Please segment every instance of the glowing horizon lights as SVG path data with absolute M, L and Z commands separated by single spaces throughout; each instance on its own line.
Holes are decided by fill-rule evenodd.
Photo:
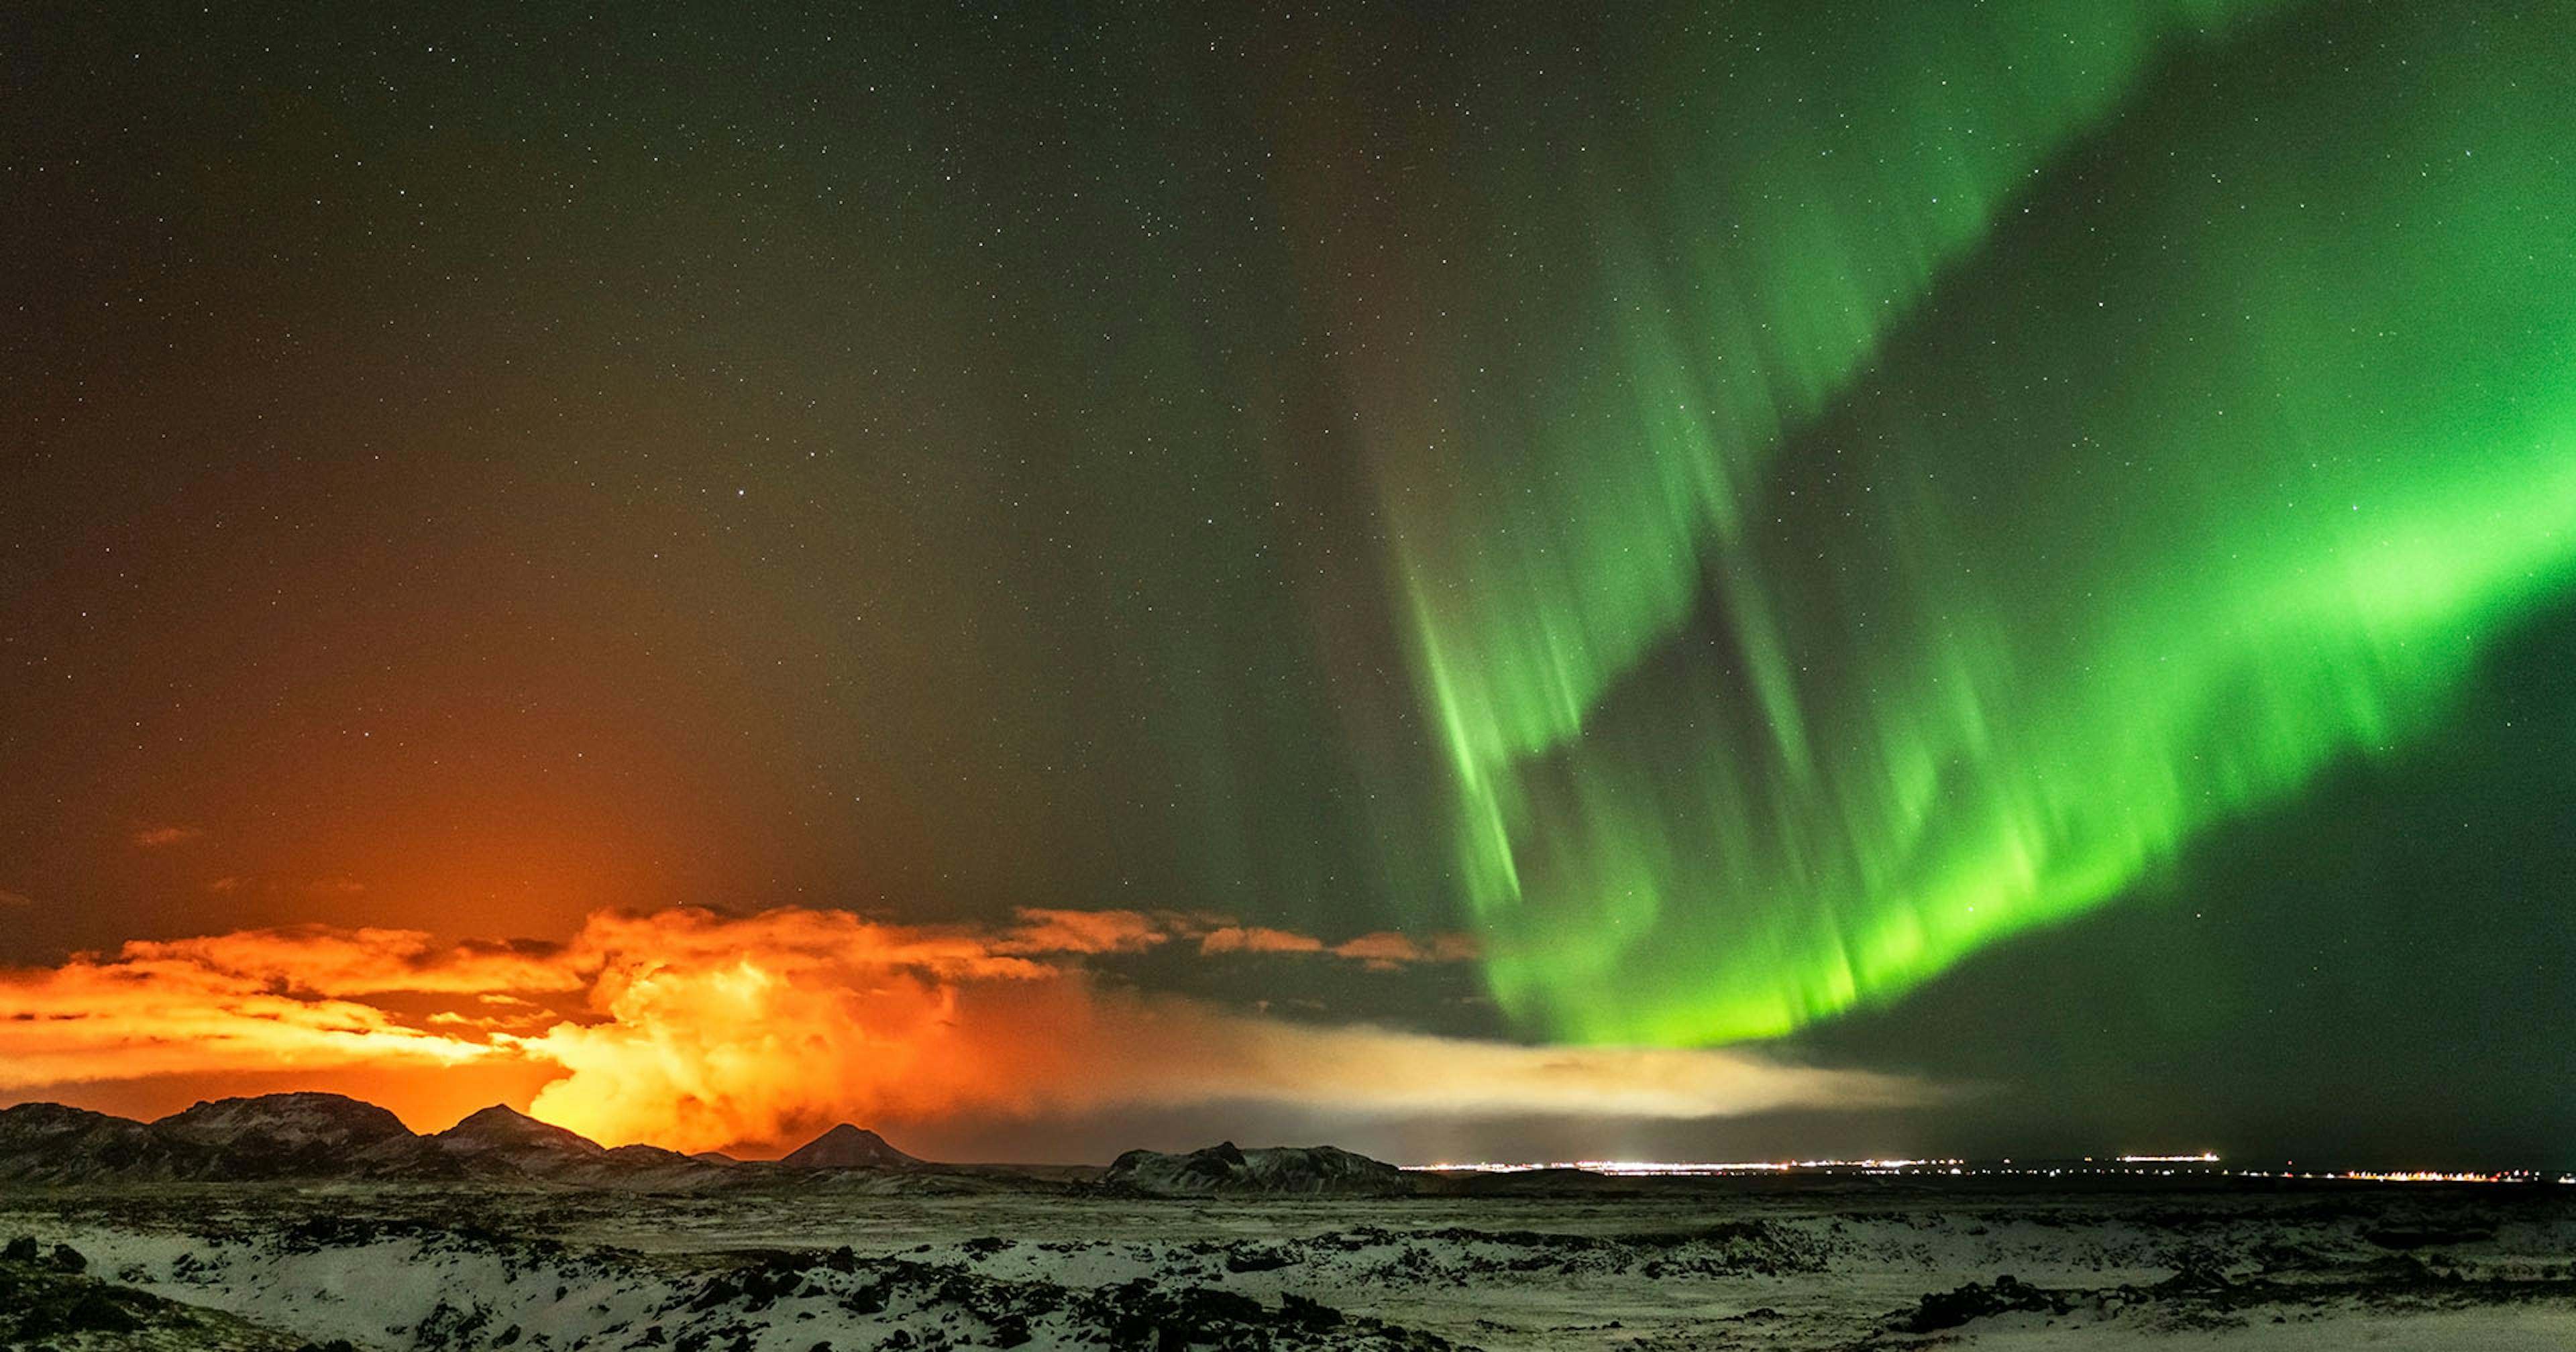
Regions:
M 1963 1160 L 1895 1159 L 1853 1160 L 1819 1159 L 1771 1162 L 1669 1162 L 1598 1160 L 1543 1162 L 1498 1162 L 1444 1163 L 1401 1166 L 1411 1172 L 1464 1172 L 1502 1174 L 1562 1170 L 1576 1170 L 1615 1177 L 1714 1176 L 1749 1174 L 1783 1174 L 1798 1171 L 1893 1173 L 1933 1170 L 1957 1172 Z
M 1832 1175 L 1936 1175 L 1964 1177 L 2065 1178 L 2179 1178 L 2388 1183 L 2554 1184 L 2576 1186 L 2576 1175 L 2528 1169 L 2474 1170 L 2403 1169 L 2322 1171 L 2115 1167 L 2080 1160 L 2028 1163 L 1956 1159 L 1822 1159 L 1801 1161 L 1671 1162 L 1600 1160 L 1533 1162 L 1448 1162 L 1399 1166 L 1409 1172 L 1501 1175 L 1555 1171 L 1579 1171 L 1611 1177 L 1754 1177 L 1812 1173 Z M 2215 1162 L 2215 1155 L 2174 1157 L 2157 1161 L 2172 1166 Z M 2146 1161 L 2158 1157 L 2123 1157 L 2122 1161 Z

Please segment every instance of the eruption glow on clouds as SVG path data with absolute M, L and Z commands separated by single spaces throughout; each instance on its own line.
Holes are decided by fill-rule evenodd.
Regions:
M 1225 932 L 1196 918 L 1121 912 L 1022 911 L 1019 924 L 995 932 L 879 924 L 844 912 L 788 909 L 737 919 L 688 908 L 650 914 L 596 913 L 569 943 L 436 943 L 420 932 L 299 927 L 127 945 L 116 954 L 0 976 L 0 1094 L 183 1072 L 193 1075 L 518 1061 L 565 1072 L 535 1095 L 533 1114 L 610 1143 L 641 1140 L 683 1149 L 786 1142 L 834 1120 L 907 1121 L 954 1114 L 1023 1115 L 1222 1101 L 1327 1102 L 1355 1111 L 1699 1117 L 1799 1104 L 1880 1105 L 1920 1100 L 1924 1087 L 1891 1077 L 1790 1067 L 1727 1051 L 1545 1049 L 1435 1037 L 1371 1027 L 1302 1025 L 1102 984 L 1080 960 Z M 1345 960 L 1377 964 L 1462 956 L 1455 946 L 1376 935 L 1343 947 Z

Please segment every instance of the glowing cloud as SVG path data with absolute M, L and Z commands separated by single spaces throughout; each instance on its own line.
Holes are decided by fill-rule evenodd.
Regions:
M 1021 926 L 1003 936 L 995 945 L 997 951 L 1012 953 L 1121 953 L 1145 951 L 1173 938 L 1171 927 L 1163 921 L 1132 910 L 1083 911 L 1023 908 L 1017 911 Z
M 80 959 L 57 969 L 0 974 L 0 1090 L 177 1074 L 244 1073 L 282 1069 L 323 1070 L 389 1064 L 435 1068 L 491 1055 L 489 1046 L 410 1027 L 375 1005 L 346 999 L 289 993 L 265 979 L 187 959 L 138 957 L 109 962 Z
M 1237 953 L 1260 953 L 1273 954 L 1322 952 L 1326 947 L 1321 940 L 1310 936 L 1258 926 L 1226 926 L 1202 936 L 1199 950 L 1204 954 Z
M 90 965 L 87 970 L 165 973 L 208 972 L 294 996 L 350 997 L 401 992 L 448 993 L 576 991 L 587 984 L 559 946 L 532 942 L 437 944 L 425 932 L 371 928 L 343 929 L 318 924 L 293 926 L 166 941 L 135 941 L 124 945 L 114 966 Z
M 644 1140 L 685 1149 L 782 1142 L 842 1118 L 897 1122 L 960 1114 L 1025 1115 L 1230 1101 L 1324 1104 L 1349 1113 L 1560 1113 L 1701 1117 L 1801 1104 L 1874 1106 L 1921 1100 L 1929 1089 L 1899 1078 L 1788 1067 L 1736 1052 L 1541 1048 L 1444 1038 L 1367 1026 L 1320 1027 L 1099 985 L 1081 964 L 1087 956 L 1162 943 L 1175 928 L 1132 913 L 1029 912 L 999 931 L 886 925 L 844 912 L 789 909 L 740 918 L 684 908 L 650 914 L 596 913 L 569 942 L 439 943 L 416 931 L 305 926 L 127 945 L 113 956 L 81 955 L 58 968 L 0 973 L 0 1091 L 181 1073 L 194 1076 L 504 1062 L 559 1071 L 533 1098 L 535 1115 L 609 1142 Z M 1278 946 L 1282 932 L 1225 926 L 1206 934 L 1215 953 L 1320 952 L 1320 941 Z M 1418 961 L 1443 947 L 1379 933 L 1342 946 L 1364 962 Z

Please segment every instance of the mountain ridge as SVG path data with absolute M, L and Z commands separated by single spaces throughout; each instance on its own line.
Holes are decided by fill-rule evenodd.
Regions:
M 1105 1170 L 1095 1165 L 955 1165 L 925 1160 L 898 1149 L 873 1130 L 841 1122 L 776 1161 L 743 1161 L 715 1152 L 687 1154 L 643 1143 L 610 1147 L 498 1103 L 476 1111 L 440 1132 L 416 1133 L 383 1107 L 339 1094 L 306 1091 L 204 1101 L 148 1122 L 45 1101 L 0 1107 L 0 1184 L 64 1186 L 164 1183 L 376 1182 L 396 1184 L 466 1183 L 664 1192 L 823 1187 L 863 1194 L 937 1195 L 1036 1190 L 1102 1190 L 1131 1196 L 1398 1195 L 1415 1191 L 1413 1179 L 1392 1165 L 1331 1146 L 1240 1148 L 1229 1142 L 1181 1154 L 1132 1149 Z
M 61 1185 L 162 1182 L 258 1182 L 290 1180 L 435 1181 L 470 1180 L 661 1188 L 707 1186 L 738 1172 L 747 1182 L 766 1174 L 941 1168 L 897 1150 L 874 1133 L 845 1125 L 802 1149 L 816 1155 L 793 1166 L 688 1155 L 645 1143 L 610 1147 L 498 1103 L 476 1111 L 441 1132 L 415 1133 L 387 1109 L 341 1094 L 299 1091 L 210 1100 L 148 1122 L 49 1102 L 31 1102 L 0 1108 L 0 1182 Z

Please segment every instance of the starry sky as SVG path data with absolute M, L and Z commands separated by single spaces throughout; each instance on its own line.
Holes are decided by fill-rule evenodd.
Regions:
M 1132 1145 L 1326 1136 L 1398 1158 L 2193 1151 L 2390 1165 L 2576 1163 L 2576 316 L 2576 15 L 2560 7 L 2192 0 L 1867 3 L 1363 4 L 40 7 L 0 45 L 0 305 L 0 1062 L 0 1095 L 158 1113 L 207 1093 L 320 1084 L 371 1093 L 429 1127 L 499 1095 L 601 1136 L 759 1149 L 847 1115 L 902 1125 L 916 1154 L 1079 1159 Z

